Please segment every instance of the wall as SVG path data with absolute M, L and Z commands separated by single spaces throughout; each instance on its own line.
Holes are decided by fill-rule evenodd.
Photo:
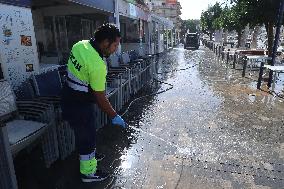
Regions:
M 18 86 L 21 82 L 33 72 L 38 70 L 38 55 L 36 46 L 36 42 L 31 11 L 31 9 L 27 8 L 19 7 L 10 5 L 0 4 L 0 26 L 1 30 L 0 39 L 1 43 L 0 44 L 0 61 L 4 74 L 4 78 L 10 80 L 14 88 Z

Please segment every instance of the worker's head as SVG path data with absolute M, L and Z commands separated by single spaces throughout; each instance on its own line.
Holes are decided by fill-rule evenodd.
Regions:
M 102 50 L 103 55 L 107 57 L 109 56 L 116 51 L 119 45 L 121 37 L 121 35 L 118 28 L 115 26 L 111 24 L 103 24 L 103 25 L 99 27 L 95 33 L 95 40 L 99 45 L 101 52 Z

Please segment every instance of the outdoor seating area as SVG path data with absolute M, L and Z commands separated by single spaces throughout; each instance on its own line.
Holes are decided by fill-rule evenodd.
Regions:
M 53 152 L 57 153 L 57 145 L 50 145 L 53 138 L 51 134 L 54 128 L 54 109 L 53 105 L 44 102 L 27 100 L 25 101 L 16 101 L 15 96 L 10 84 L 6 81 L 2 80 L 0 83 L 1 95 L 0 106 L 1 111 L 0 116 L 2 141 L 1 152 L 1 173 L 2 176 L 0 184 L 1 188 L 8 185 L 16 185 L 16 177 L 13 168 L 13 162 L 12 157 L 14 157 L 23 150 L 33 148 L 35 144 L 39 143 L 43 150 L 43 157 L 47 166 L 50 166 L 50 157 L 54 156 Z M 45 149 L 50 153 L 45 153 Z M 10 180 L 13 182 L 6 182 Z
M 1 93 L 0 104 L 1 136 L 3 136 L 1 143 L 4 147 L 1 146 L 1 157 L 0 155 L 1 168 L 0 175 L 2 175 L 0 184 L 0 188 L 9 188 L 10 185 L 16 185 L 16 179 L 13 163 L 13 158 L 23 150 L 32 148 L 37 145 L 41 146 L 43 159 L 47 168 L 60 159 L 66 159 L 75 149 L 75 139 L 73 131 L 66 121 L 62 119 L 61 113 L 60 100 L 61 90 L 64 84 L 66 71 L 66 66 L 65 65 L 37 74 L 33 74 L 14 92 L 9 82 L 5 80 L 1 80 L 0 85 Z M 107 59 L 108 70 L 106 94 L 116 111 L 122 111 L 125 105 L 129 102 L 130 98 L 145 86 L 152 78 L 153 68 L 155 61 L 155 57 L 146 54 L 140 51 L 132 51 L 119 54 L 114 54 Z M 97 129 L 107 125 L 110 121 L 106 114 L 100 111 L 96 104 L 95 106 L 96 124 Z
M 212 50 L 221 61 L 229 65 L 232 65 L 232 69 L 241 70 L 241 77 L 247 77 L 248 74 L 252 79 L 253 75 L 257 80 L 257 89 L 261 89 L 261 86 L 265 76 L 272 75 L 271 81 L 267 83 L 268 87 L 271 87 L 271 92 L 275 92 L 275 86 L 280 74 L 284 72 L 283 60 L 281 56 L 281 52 L 276 52 L 275 64 L 271 66 L 272 58 L 268 56 L 268 51 L 265 49 L 252 49 L 248 48 L 242 49 L 220 44 L 212 41 L 204 41 L 205 46 Z

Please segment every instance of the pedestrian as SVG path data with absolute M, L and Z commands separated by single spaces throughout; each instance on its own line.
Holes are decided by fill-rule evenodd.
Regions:
M 67 120 L 72 128 L 74 129 L 75 135 L 76 147 L 79 153 L 81 178 L 83 182 L 92 182 L 105 180 L 110 175 L 97 169 L 97 162 L 103 159 L 103 155 L 96 153 L 96 130 L 94 110 L 94 103 L 112 119 L 112 124 L 121 126 L 123 128 L 127 127 L 124 121 L 116 112 L 105 95 L 106 83 L 107 67 L 103 58 L 109 56 L 116 51 L 119 45 L 121 37 L 119 30 L 113 24 L 105 24 L 100 27 L 96 31 L 93 38 L 89 40 L 82 40 L 73 45 L 67 65 L 67 75 L 66 84 L 64 87 L 62 95 L 62 111 L 63 119 Z

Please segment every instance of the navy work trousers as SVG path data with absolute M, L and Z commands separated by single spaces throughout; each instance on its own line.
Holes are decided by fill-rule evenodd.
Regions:
M 94 108 L 94 104 L 89 102 L 65 102 L 63 101 L 61 105 L 62 105 L 62 113 L 63 119 L 69 122 L 70 126 L 74 129 L 76 146 L 78 150 L 80 155 L 87 155 L 91 153 L 95 150 L 96 146 L 96 130 L 95 121 Z

